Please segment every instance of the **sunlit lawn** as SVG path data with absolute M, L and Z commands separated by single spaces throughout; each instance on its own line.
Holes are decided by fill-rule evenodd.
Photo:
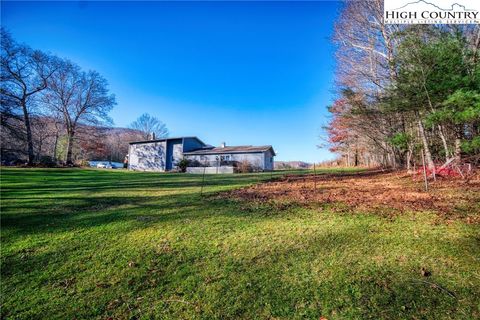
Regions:
M 363 213 L 349 214 L 335 213 L 330 206 L 308 208 L 292 206 L 283 209 L 268 205 L 255 206 L 213 196 L 217 192 L 270 179 L 271 173 L 242 175 L 207 175 L 204 195 L 200 194 L 202 175 L 127 172 L 122 170 L 45 169 L 2 169 L 1 182 L 1 318 L 18 319 L 108 319 L 149 319 L 154 318 L 177 319 L 259 319 L 321 318 L 334 319 L 480 319 L 480 227 L 459 222 L 439 223 L 432 213 L 409 213 L 397 218 L 389 219 Z M 426 278 L 420 272 L 422 267 L 432 273 Z

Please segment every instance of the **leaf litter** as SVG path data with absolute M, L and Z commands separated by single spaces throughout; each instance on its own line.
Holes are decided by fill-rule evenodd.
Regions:
M 385 215 L 397 215 L 407 211 L 430 211 L 449 222 L 456 220 L 461 220 L 468 223 L 480 223 L 480 178 L 478 174 L 468 180 L 439 178 L 435 181 L 429 182 L 429 192 L 425 191 L 422 180 L 400 171 L 387 172 L 379 170 L 374 170 L 355 173 L 334 173 L 314 175 L 287 175 L 282 178 L 248 187 L 223 193 L 220 197 L 246 201 L 251 205 L 266 204 L 292 204 L 307 206 L 314 205 L 330 205 L 357 211 L 365 211 Z

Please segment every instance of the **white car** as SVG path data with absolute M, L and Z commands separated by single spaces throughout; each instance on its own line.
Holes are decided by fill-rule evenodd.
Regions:
M 100 162 L 95 166 L 98 168 L 112 169 L 113 168 L 111 164 L 106 162 Z

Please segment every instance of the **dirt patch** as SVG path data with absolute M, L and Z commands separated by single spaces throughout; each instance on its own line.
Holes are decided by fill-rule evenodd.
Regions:
M 366 171 L 361 173 L 312 175 L 298 176 L 293 175 L 284 177 L 279 180 L 264 183 L 246 188 L 233 190 L 221 196 L 256 202 L 279 202 L 295 203 L 303 205 L 320 204 L 338 204 L 362 211 L 379 212 L 388 209 L 395 213 L 400 213 L 406 211 L 433 211 L 448 220 L 461 219 L 469 223 L 480 223 L 480 178 L 478 174 L 468 181 L 462 180 L 446 180 L 441 178 L 431 182 L 429 192 L 425 192 L 422 177 L 415 178 L 403 172 Z

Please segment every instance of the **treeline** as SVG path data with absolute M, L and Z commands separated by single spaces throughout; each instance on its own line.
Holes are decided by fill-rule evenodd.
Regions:
M 143 133 L 136 130 L 125 128 L 117 128 L 87 125 L 78 125 L 72 145 L 72 163 L 79 165 L 87 165 L 87 160 L 107 160 L 115 162 L 123 162 L 128 151 L 129 142 L 143 140 Z M 34 155 L 34 163 L 49 166 L 66 164 L 68 140 L 66 130 L 61 120 L 50 116 L 36 114 L 31 116 L 30 123 L 32 132 Z M 2 112 L 1 148 L 2 163 L 11 165 L 26 164 L 28 160 L 28 153 L 25 135 L 25 126 L 22 117 L 13 117 Z
M 112 122 L 108 114 L 116 103 L 114 95 L 109 92 L 107 81 L 97 71 L 85 71 L 73 62 L 29 47 L 15 41 L 7 31 L 2 28 L 1 33 L 1 85 L 0 89 L 1 109 L 1 147 L 2 163 L 26 163 L 31 166 L 35 163 L 52 164 L 60 163 L 68 165 L 91 159 L 108 159 L 114 161 L 123 161 L 130 141 L 142 139 L 143 133 L 138 130 L 111 128 Z
M 345 165 L 353 165 L 405 167 L 409 169 L 414 165 L 421 165 L 424 159 L 430 169 L 447 162 L 476 159 L 480 152 L 480 65 L 479 61 L 480 25 L 388 25 L 383 23 L 383 0 L 366 1 L 347 1 L 336 24 L 335 35 L 337 65 L 336 84 L 339 89 L 337 100 L 328 108 L 332 115 L 332 120 L 327 128 L 331 150 L 340 154 Z

